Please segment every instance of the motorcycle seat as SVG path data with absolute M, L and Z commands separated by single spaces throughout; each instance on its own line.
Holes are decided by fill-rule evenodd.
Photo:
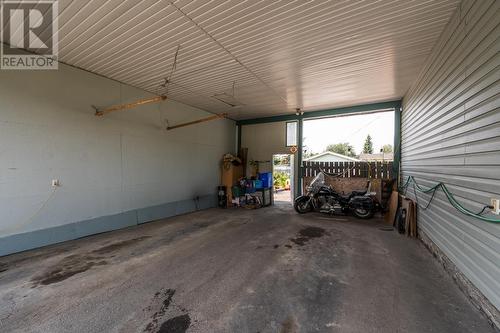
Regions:
M 352 194 L 350 195 L 355 196 L 363 196 L 368 192 L 365 190 L 363 191 L 352 191 Z

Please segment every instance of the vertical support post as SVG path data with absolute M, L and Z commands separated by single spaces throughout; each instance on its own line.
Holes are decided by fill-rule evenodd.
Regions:
M 394 179 L 396 179 L 398 187 L 400 182 L 399 175 L 401 156 L 401 129 L 402 105 L 395 107 L 394 122 L 394 148 L 393 175 Z
M 302 195 L 303 190 L 302 192 L 303 183 L 302 185 L 303 177 L 302 165 L 303 145 L 303 120 L 301 116 L 298 120 L 298 124 L 297 143 L 298 143 L 297 148 L 297 177 L 296 196 Z
M 241 149 L 242 141 L 242 126 L 243 125 L 239 124 L 237 126 L 237 148 L 236 155 L 238 155 Z

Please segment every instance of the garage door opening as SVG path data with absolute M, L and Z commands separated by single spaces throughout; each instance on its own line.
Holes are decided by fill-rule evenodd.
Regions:
M 394 155 L 394 138 L 395 116 L 393 111 L 380 111 L 372 113 L 367 113 L 309 120 L 304 121 L 303 130 L 302 188 L 303 194 L 314 178 L 321 170 L 334 174 L 324 180 L 338 193 L 346 195 L 355 191 L 363 191 L 367 190 L 375 193 L 377 200 L 385 207 L 388 201 L 395 178 L 393 165 Z
M 291 204 L 292 200 L 293 192 L 293 155 L 287 154 L 277 154 L 273 156 L 273 182 L 274 194 L 273 198 L 276 205 L 285 204 Z

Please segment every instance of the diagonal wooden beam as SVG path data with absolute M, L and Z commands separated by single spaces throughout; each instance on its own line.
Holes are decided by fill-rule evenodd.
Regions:
M 170 130 L 183 127 L 192 125 L 217 119 L 222 119 L 227 117 L 229 115 L 226 113 L 221 113 L 223 114 L 218 114 L 205 118 L 204 118 L 197 120 L 176 125 L 167 127 L 167 130 Z
M 100 109 L 94 106 L 93 106 L 96 112 L 95 113 L 96 116 L 102 116 L 107 113 L 129 109 L 144 105 L 156 103 L 166 100 L 168 98 L 165 96 L 155 96 L 157 97 L 147 98 L 141 99 L 130 103 L 115 105 L 104 109 Z

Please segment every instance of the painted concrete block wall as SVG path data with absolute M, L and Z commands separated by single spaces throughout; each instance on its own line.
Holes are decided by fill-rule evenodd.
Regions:
M 439 182 L 444 182 L 457 200 L 470 210 L 478 212 L 494 198 L 500 198 L 500 27 L 500 1 L 490 0 L 468 0 L 462 2 L 440 38 L 417 81 L 404 98 L 402 120 L 402 178 L 413 175 L 422 186 L 431 186 Z M 464 215 L 452 207 L 440 189 L 428 209 L 419 211 L 419 228 L 489 300 L 499 310 L 500 304 L 500 224 L 489 223 Z M 418 198 L 422 207 L 431 199 L 431 195 L 418 193 Z M 415 197 L 411 186 L 408 191 L 410 196 Z
M 220 159 L 225 152 L 234 152 L 235 124 L 230 120 L 218 120 L 169 131 L 165 131 L 163 119 L 167 119 L 171 125 L 208 116 L 207 112 L 172 101 L 119 112 L 96 118 L 90 104 L 105 106 L 150 96 L 141 90 L 68 66 L 60 65 L 59 71 L 0 71 L 0 255 L 107 230 L 190 211 L 202 207 L 213 206 L 217 186 L 220 180 Z M 51 179 L 59 179 L 62 185 L 54 191 L 51 186 Z M 39 238 L 32 236 L 33 232 L 38 233 Z M 41 231 L 51 230 L 50 235 Z

